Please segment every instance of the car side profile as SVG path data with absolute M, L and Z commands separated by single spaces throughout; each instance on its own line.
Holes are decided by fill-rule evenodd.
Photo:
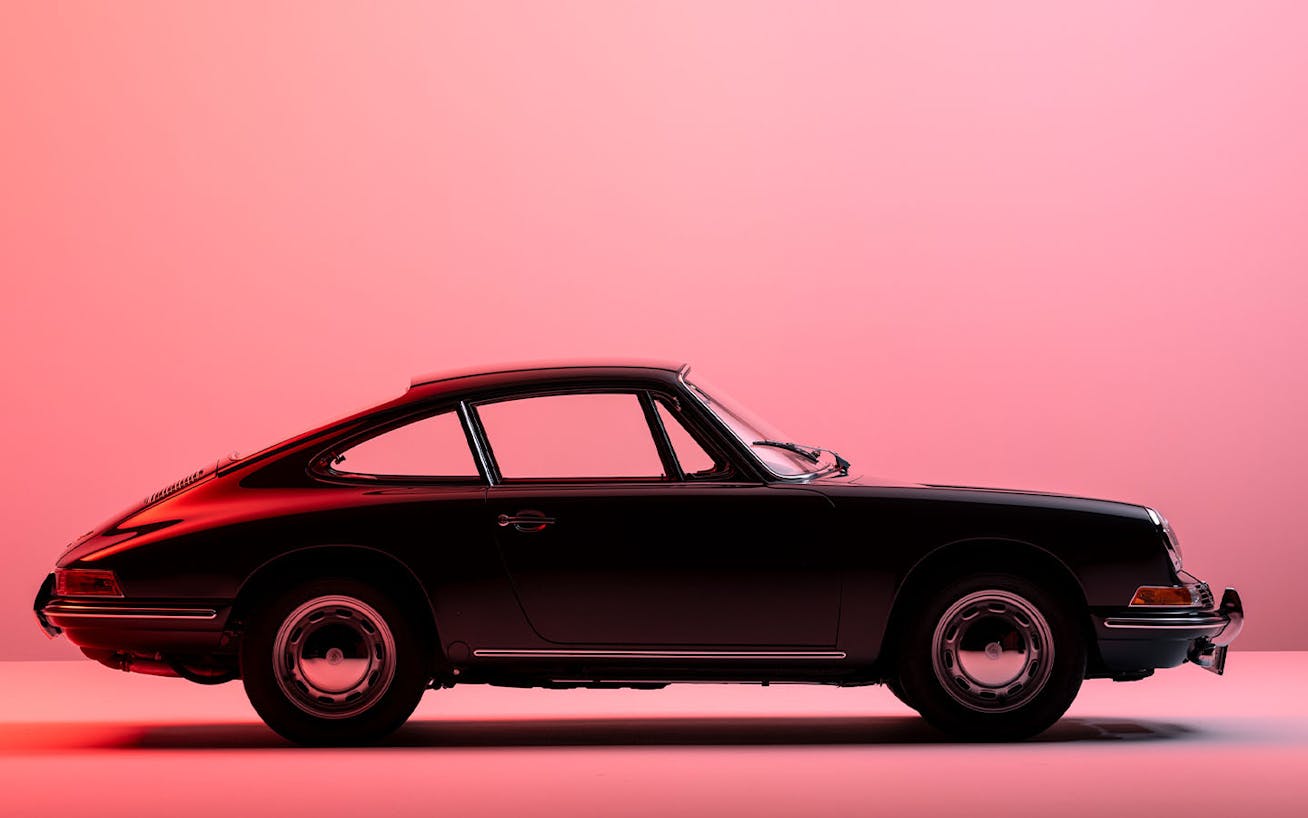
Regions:
M 473 683 L 546 688 L 657 688 L 680 682 L 801 682 L 848 686 L 883 684 L 936 727 L 965 739 L 1020 739 L 1039 733 L 1063 716 L 1085 678 L 1136 680 L 1188 661 L 1219 674 L 1244 621 L 1241 600 L 1231 587 L 1217 601 L 1207 585 L 1184 571 L 1177 539 L 1164 517 L 1141 505 L 1032 492 L 884 482 L 850 476 L 850 464 L 829 449 L 793 442 L 679 363 L 593 361 L 447 373 L 416 379 L 401 397 L 245 456 L 202 467 L 71 543 L 38 591 L 34 608 L 41 627 L 109 667 L 212 684 L 240 678 L 255 709 L 272 728 L 293 741 L 316 745 L 380 740 L 408 719 L 426 690 Z

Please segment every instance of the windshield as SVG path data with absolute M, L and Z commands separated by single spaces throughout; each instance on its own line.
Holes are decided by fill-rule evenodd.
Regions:
M 810 476 L 825 469 L 818 467 L 814 458 L 794 451 L 772 445 L 754 445 L 765 442 L 788 442 L 790 438 L 723 392 L 705 382 L 698 374 L 693 382 L 687 379 L 688 370 L 682 373 L 681 379 L 683 384 L 704 403 L 707 408 L 733 432 L 770 471 L 780 477 L 799 477 Z

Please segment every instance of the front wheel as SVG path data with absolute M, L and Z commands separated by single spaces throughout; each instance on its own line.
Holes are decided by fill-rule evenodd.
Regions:
M 1023 577 L 1004 573 L 962 578 L 946 584 L 917 612 L 901 645 L 897 668 L 900 686 L 915 707 L 932 724 L 949 733 L 969 739 L 1008 740 L 1027 738 L 1044 730 L 1062 717 L 1078 692 L 1086 667 L 1086 645 L 1068 604 L 1052 592 Z
M 354 744 L 380 739 L 401 725 L 414 710 L 428 684 L 428 658 L 421 639 L 397 605 L 373 586 L 349 579 L 322 579 L 302 584 L 279 595 L 254 618 L 241 646 L 241 672 L 246 692 L 254 708 L 269 726 L 292 741 L 308 744 Z

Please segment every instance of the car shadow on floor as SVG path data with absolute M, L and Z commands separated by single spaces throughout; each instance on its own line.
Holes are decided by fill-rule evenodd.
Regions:
M 635 717 L 467 720 L 413 720 L 377 746 L 393 748 L 751 746 L 957 744 L 956 740 L 932 728 L 919 718 L 906 716 L 868 717 L 709 717 L 675 718 Z M 46 751 L 152 749 L 203 750 L 296 748 L 260 723 L 210 724 L 103 725 L 51 724 L 0 725 L 0 756 Z M 1088 718 L 1065 718 L 1032 741 L 1042 743 L 1179 740 L 1199 735 L 1193 727 L 1154 721 Z

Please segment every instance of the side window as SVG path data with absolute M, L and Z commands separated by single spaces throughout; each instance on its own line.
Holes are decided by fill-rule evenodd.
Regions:
M 501 475 L 505 478 L 548 478 L 571 479 L 596 478 L 663 478 L 664 471 L 647 421 L 637 395 L 624 393 L 589 393 L 544 396 L 480 404 L 477 410 Z
M 677 460 L 687 479 L 708 475 L 721 471 L 721 467 L 715 461 L 691 435 L 677 417 L 668 408 L 662 400 L 655 401 L 659 416 L 667 433 Z
M 449 477 L 479 480 L 478 472 L 457 414 L 451 411 L 418 420 L 368 439 L 344 452 L 332 468 L 338 472 L 376 476 L 407 477 Z

